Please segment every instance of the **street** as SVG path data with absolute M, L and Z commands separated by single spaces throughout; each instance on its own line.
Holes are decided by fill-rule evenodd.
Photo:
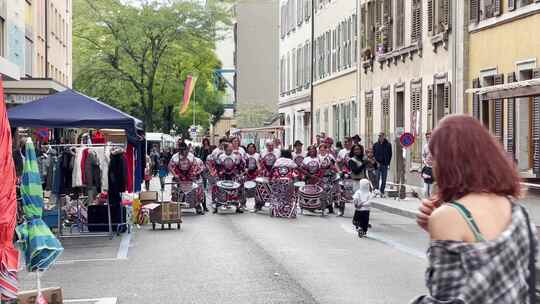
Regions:
M 65 251 L 59 262 L 42 276 L 42 284 L 47 287 L 62 286 L 65 299 L 83 299 L 116 298 L 118 303 L 330 303 L 405 303 L 424 291 L 423 280 L 425 265 L 424 251 L 427 245 L 427 237 L 411 219 L 372 209 L 372 228 L 367 239 L 359 239 L 351 225 L 352 209 L 349 205 L 346 217 L 305 215 L 294 219 L 271 218 L 266 212 L 257 214 L 249 212 L 243 214 L 225 213 L 197 216 L 186 212 L 181 230 L 152 230 L 150 225 L 135 228 L 133 232 L 111 240 L 107 238 L 67 240 L 63 242 Z M 21 272 L 22 289 L 35 289 L 35 275 Z

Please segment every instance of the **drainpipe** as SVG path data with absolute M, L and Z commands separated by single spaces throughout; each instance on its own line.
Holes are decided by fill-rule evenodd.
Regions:
M 458 65 L 457 61 L 458 43 L 458 35 L 463 35 L 459 31 L 460 26 L 457 24 L 458 20 L 458 13 L 457 15 L 458 7 L 462 4 L 458 4 L 459 1 L 452 1 L 452 27 L 453 32 L 451 42 L 452 40 L 452 49 L 451 53 L 452 67 L 452 88 L 451 93 L 455 96 L 452 99 L 452 103 L 453 113 L 457 113 L 458 97 L 462 100 L 463 96 L 459 97 L 459 89 L 457 81 Z M 459 86 L 464 86 L 463 81 Z M 462 106 L 466 103 L 462 102 Z
M 45 78 L 49 78 L 49 73 L 48 54 L 48 50 L 49 46 L 48 45 L 49 41 L 48 29 L 48 6 L 49 0 L 45 0 L 45 38 Z
M 310 121 L 310 144 L 313 145 L 314 135 L 314 83 L 313 85 L 314 79 L 315 66 L 314 68 L 315 47 L 315 1 L 311 0 L 312 7 L 311 10 L 311 64 L 310 62 L 311 70 L 310 93 L 311 94 L 310 103 L 311 118 Z

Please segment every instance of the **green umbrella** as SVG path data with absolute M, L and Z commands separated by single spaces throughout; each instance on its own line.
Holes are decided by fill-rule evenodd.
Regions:
M 26 155 L 24 163 L 21 187 L 21 191 L 23 210 L 25 222 L 17 227 L 17 232 L 25 258 L 27 267 L 29 272 L 47 270 L 56 260 L 63 250 L 62 246 L 46 224 L 42 219 L 43 207 L 43 190 L 34 146 L 30 138 L 26 144 Z

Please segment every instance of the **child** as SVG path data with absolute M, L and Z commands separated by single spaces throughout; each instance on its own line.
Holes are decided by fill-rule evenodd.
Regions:
M 151 161 L 149 156 L 147 154 L 146 159 L 146 165 L 144 173 L 144 180 L 146 192 L 150 190 L 150 183 L 152 178 L 151 169 Z
M 370 190 L 370 182 L 366 179 L 361 179 L 359 189 L 354 193 L 353 198 L 353 202 L 355 206 L 355 211 L 353 219 L 353 224 L 358 232 L 358 237 L 364 237 L 367 233 L 369 227 L 370 207 L 370 201 L 373 196 Z
M 161 191 L 164 191 L 165 189 L 165 179 L 168 175 L 168 166 L 167 166 L 165 158 L 161 158 L 159 162 L 159 176 L 161 187 Z
M 378 164 L 374 157 L 373 150 L 371 149 L 367 149 L 367 156 L 366 165 L 367 175 L 370 182 L 374 187 L 379 184 L 378 173 L 377 174 Z M 379 190 L 375 189 L 374 188 L 374 192 Z
M 426 159 L 424 167 L 422 169 L 421 173 L 424 183 L 424 194 L 426 198 L 432 197 L 431 196 L 432 190 L 432 186 L 434 182 L 432 167 L 432 161 L 430 156 Z

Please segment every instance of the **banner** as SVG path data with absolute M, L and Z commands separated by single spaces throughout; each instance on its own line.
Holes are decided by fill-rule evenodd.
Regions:
M 191 75 L 188 75 L 184 85 L 184 93 L 182 106 L 180 110 L 180 114 L 181 114 L 185 113 L 188 108 L 190 102 L 191 96 L 194 90 L 197 79 L 198 78 Z

